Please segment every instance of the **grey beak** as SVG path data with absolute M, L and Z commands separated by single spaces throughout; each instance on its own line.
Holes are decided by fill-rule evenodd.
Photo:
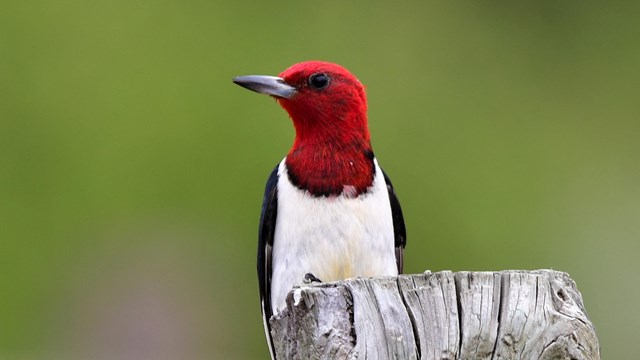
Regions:
M 250 90 L 263 94 L 289 99 L 296 93 L 296 88 L 289 85 L 281 78 L 272 76 L 258 75 L 250 75 L 248 76 L 239 76 L 232 79 L 234 83 Z

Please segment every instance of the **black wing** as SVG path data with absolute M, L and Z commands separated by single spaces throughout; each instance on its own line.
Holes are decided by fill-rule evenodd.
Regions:
M 272 251 L 277 214 L 277 201 L 278 166 L 277 165 L 270 175 L 266 185 L 262 207 L 259 229 L 257 260 L 257 268 L 262 312 L 267 341 L 272 358 L 274 357 L 269 321 L 272 315 L 271 297 Z
M 398 271 L 401 275 L 403 271 L 403 258 L 404 248 L 406 244 L 406 230 L 401 207 L 398 199 L 395 193 L 392 183 L 386 173 L 382 171 L 388 190 L 393 222 L 395 243 L 395 252 Z

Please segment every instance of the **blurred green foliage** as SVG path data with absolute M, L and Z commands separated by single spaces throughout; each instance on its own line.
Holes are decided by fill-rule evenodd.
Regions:
M 561 1 L 501 2 L 282 2 L 152 1 L 4 0 L 0 20 L 0 359 L 249 359 L 266 357 L 255 277 L 256 232 L 264 180 L 292 144 L 293 129 L 286 115 L 274 102 L 232 85 L 233 75 L 276 74 L 295 62 L 316 59 L 338 62 L 353 71 L 368 88 L 370 124 L 375 152 L 394 182 L 404 207 L 409 236 L 405 265 L 408 273 L 430 270 L 484 270 L 552 268 L 569 272 L 578 284 L 601 339 L 603 359 L 631 358 L 638 316 L 640 261 L 640 104 L 638 100 L 640 55 L 638 3 Z

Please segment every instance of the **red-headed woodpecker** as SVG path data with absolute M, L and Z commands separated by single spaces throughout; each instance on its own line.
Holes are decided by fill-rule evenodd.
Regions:
M 278 76 L 240 76 L 233 79 L 234 83 L 256 92 L 273 96 L 292 118 L 296 133 L 294 144 L 288 154 L 275 168 L 267 181 L 260 220 L 257 264 L 263 317 L 267 339 L 273 357 L 269 321 L 270 317 L 283 309 L 288 292 L 305 279 L 332 281 L 355 277 L 392 276 L 402 272 L 406 232 L 401 208 L 389 179 L 379 166 L 371 148 L 366 111 L 367 107 L 364 87 L 357 78 L 341 66 L 327 62 L 311 61 L 293 65 Z

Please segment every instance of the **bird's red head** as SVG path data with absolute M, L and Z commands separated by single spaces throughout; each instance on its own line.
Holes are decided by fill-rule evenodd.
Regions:
M 364 87 L 357 78 L 344 68 L 336 64 L 317 61 L 310 61 L 296 64 L 285 70 L 279 75 L 287 85 L 293 86 L 296 90 L 295 94 L 289 98 L 279 97 L 278 101 L 289 114 L 293 121 L 296 129 L 296 145 L 309 141 L 316 142 L 336 141 L 343 142 L 362 141 L 369 142 L 369 136 L 366 113 L 367 108 L 366 97 Z
M 367 107 L 364 87 L 357 78 L 344 68 L 336 64 L 318 61 L 309 61 L 296 64 L 283 71 L 278 77 L 262 76 L 247 76 L 234 78 L 234 82 L 255 91 L 273 96 L 290 115 L 296 130 L 296 138 L 286 160 L 287 168 L 290 180 L 300 188 L 305 189 L 315 195 L 337 195 L 343 193 L 354 196 L 366 192 L 372 183 L 374 174 L 373 153 L 371 149 L 366 113 Z

